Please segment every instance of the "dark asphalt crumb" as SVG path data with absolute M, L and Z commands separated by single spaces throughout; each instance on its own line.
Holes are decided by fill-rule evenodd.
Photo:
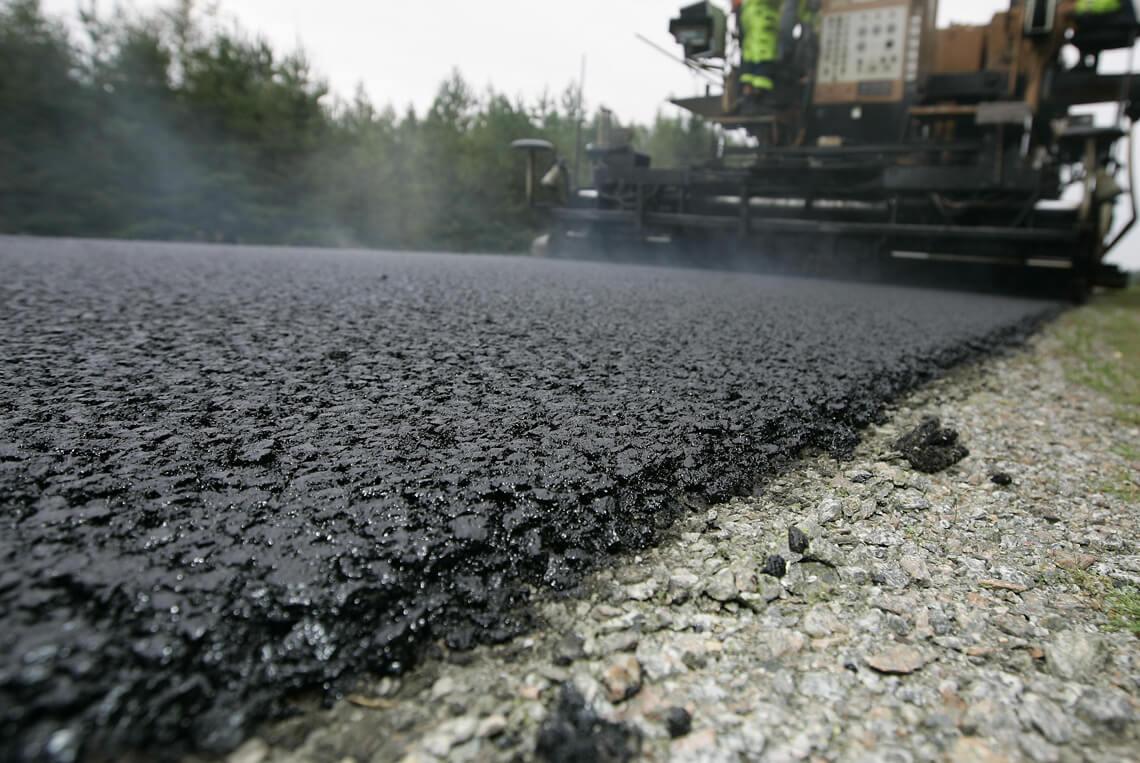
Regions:
M 1012 476 L 1004 472 L 996 472 L 991 475 L 991 481 L 996 485 L 1003 487 L 1007 487 L 1012 486 L 1014 481 Z
M 665 712 L 665 721 L 666 729 L 671 738 L 676 739 L 688 735 L 692 729 L 692 719 L 691 715 L 685 708 L 679 707 L 672 707 Z
M 558 698 L 548 718 L 540 728 L 535 745 L 535 754 L 538 759 L 550 763 L 624 763 L 638 758 L 641 748 L 641 738 L 637 730 L 629 726 L 606 721 L 598 717 L 587 705 L 583 697 L 573 686 L 566 684 L 561 687 Z
M 808 536 L 800 528 L 794 527 L 789 527 L 788 534 L 788 545 L 791 552 L 798 554 L 803 554 L 808 551 L 810 543 Z
M 786 576 L 787 572 L 787 562 L 782 556 L 778 555 L 768 556 L 762 569 L 763 574 L 778 578 L 782 578 Z
M 969 451 L 959 443 L 959 435 L 957 431 L 943 427 L 939 418 L 927 418 L 916 428 L 899 439 L 896 446 L 912 467 L 918 471 L 930 474 L 941 472 L 960 462 L 969 456 Z
M 451 651 L 506 640 L 529 627 L 529 590 L 574 590 L 585 573 L 614 554 L 646 548 L 691 507 L 749 492 L 806 447 L 848 453 L 859 429 L 882 415 L 884 402 L 961 361 L 1019 340 L 1056 309 L 1051 303 L 744 275 L 486 257 L 403 255 L 1 238 L 0 243 L 0 571 L 0 760 L 44 758 L 52 748 L 90 751 L 228 749 L 295 691 L 324 687 L 332 695 L 364 670 L 398 675 L 440 641 Z

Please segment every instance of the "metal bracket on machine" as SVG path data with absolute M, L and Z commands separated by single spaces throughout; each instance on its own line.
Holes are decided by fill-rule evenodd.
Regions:
M 527 203 L 531 206 L 535 206 L 536 186 L 540 181 L 538 174 L 538 155 L 548 153 L 554 156 L 557 167 L 557 153 L 554 145 L 548 141 L 539 139 L 525 139 L 514 141 L 511 145 L 512 150 L 525 151 L 527 155 L 526 192 Z
M 1055 24 L 1058 0 L 1026 0 L 1026 6 L 1024 28 L 1024 33 L 1026 37 L 1048 36 L 1052 34 Z

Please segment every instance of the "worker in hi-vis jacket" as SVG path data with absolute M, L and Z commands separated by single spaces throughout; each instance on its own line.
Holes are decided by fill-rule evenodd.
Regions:
M 778 67 L 780 63 L 780 29 L 783 10 L 781 0 L 733 0 L 733 6 L 737 16 L 742 56 L 740 80 L 746 94 L 762 96 L 774 90 L 778 79 Z M 797 19 L 800 24 L 813 24 L 815 19 L 814 3 L 809 0 L 798 0 Z
M 1076 7 L 1076 13 L 1079 15 L 1098 15 L 1116 13 L 1122 10 L 1123 6 L 1122 0 L 1078 0 Z
M 737 15 L 742 55 L 740 80 L 746 93 L 766 93 L 774 90 L 778 53 L 778 40 L 781 9 L 780 0 L 733 0 Z

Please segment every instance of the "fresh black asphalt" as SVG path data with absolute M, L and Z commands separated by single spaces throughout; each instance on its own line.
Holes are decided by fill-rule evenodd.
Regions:
M 507 638 L 525 628 L 528 591 L 572 588 L 585 570 L 610 555 L 651 544 L 676 517 L 714 499 L 748 492 L 783 461 L 809 445 L 844 451 L 889 398 L 955 363 L 1020 339 L 1057 307 L 1046 302 L 757 276 L 494 257 L 315 251 L 0 238 L 0 759 L 94 757 L 117 750 L 227 749 L 295 688 L 336 688 L 345 674 L 403 670 L 425 644 L 444 640 L 454 649 Z

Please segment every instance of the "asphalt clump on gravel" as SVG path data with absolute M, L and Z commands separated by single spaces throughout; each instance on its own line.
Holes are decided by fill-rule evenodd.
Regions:
M 762 573 L 778 579 L 784 578 L 787 574 L 787 562 L 784 557 L 778 555 L 774 555 L 767 558 L 762 568 Z
M 1009 487 L 1013 485 L 1014 481 L 1013 477 L 1007 473 L 1003 472 L 996 472 L 991 475 L 992 483 L 1001 487 Z
M 612 554 L 646 547 L 689 508 L 747 492 L 806 447 L 846 453 L 886 400 L 962 361 L 1022 339 L 1057 307 L 1040 302 L 738 275 L 480 257 L 397 255 L 0 239 L 0 385 L 0 731 L 0 758 L 67 760 L 125 748 L 229 750 L 294 689 L 338 690 L 346 672 L 402 673 L 434 641 L 456 649 L 507 639 L 528 626 L 526 603 L 532 589 L 572 590 L 587 570 Z
M 540 728 L 536 739 L 535 752 L 537 758 L 548 763 L 625 763 L 639 757 L 641 738 L 637 730 L 630 726 L 601 719 L 589 706 L 580 692 L 571 684 L 562 685 L 549 717 Z
M 969 450 L 959 442 L 959 434 L 956 430 L 943 427 L 940 419 L 934 417 L 925 419 L 913 430 L 902 436 L 896 443 L 896 447 L 912 467 L 918 471 L 930 474 L 941 472 L 969 457 Z

